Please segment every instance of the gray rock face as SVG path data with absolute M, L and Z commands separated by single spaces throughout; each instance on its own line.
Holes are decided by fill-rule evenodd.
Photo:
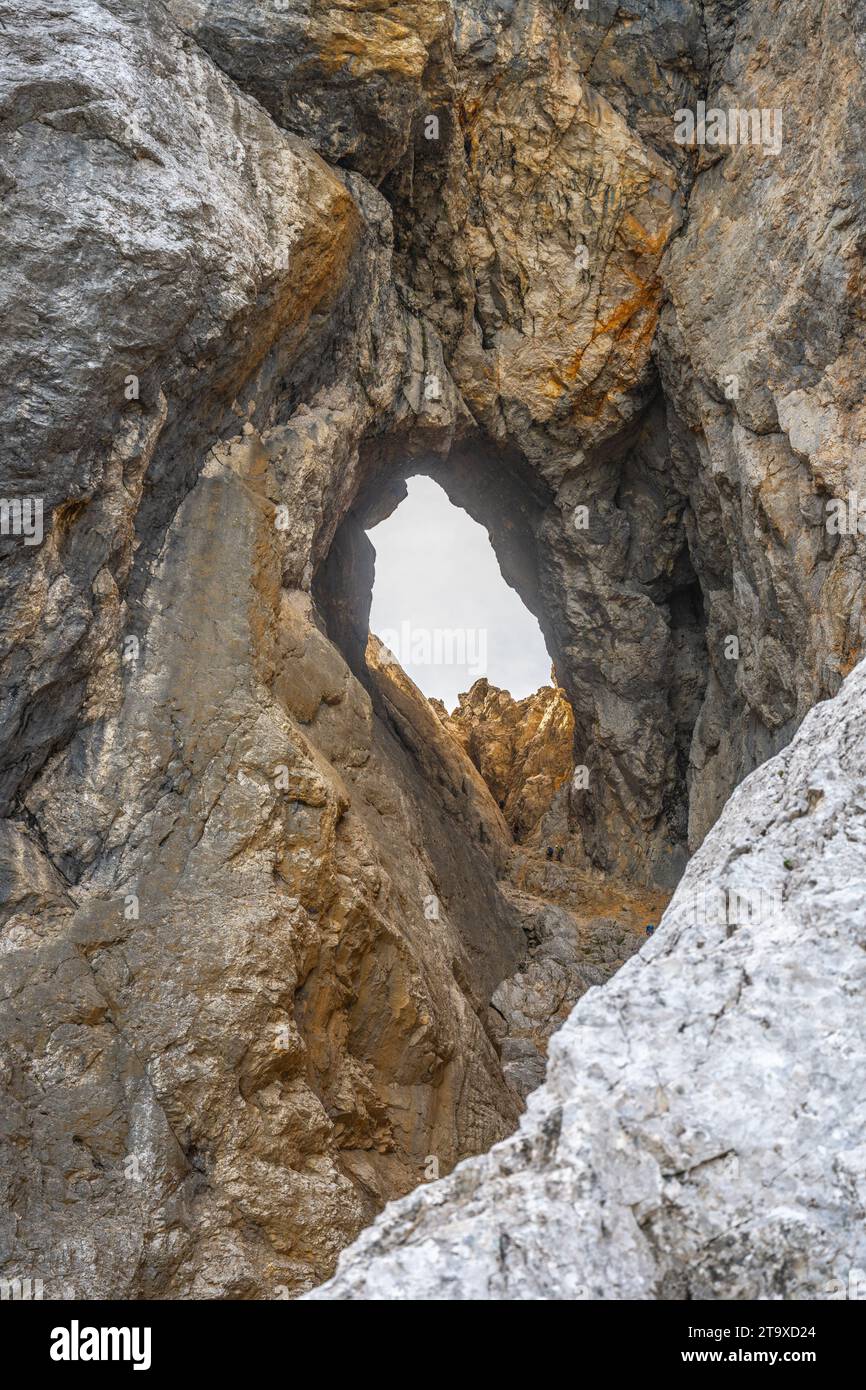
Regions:
M 36 548 L 4 535 L 2 697 L 0 805 L 7 814 L 17 790 L 30 782 L 49 753 L 73 734 L 101 669 L 103 685 L 126 622 L 134 633 L 136 617 L 123 607 L 141 588 L 170 518 L 194 480 L 210 442 L 237 420 L 230 407 L 271 356 L 288 368 L 310 315 L 329 295 L 357 237 L 358 213 L 343 185 L 310 150 L 286 137 L 171 24 L 161 6 L 79 0 L 61 6 L 37 2 L 4 9 L 2 186 L 3 334 L 0 359 L 4 497 L 35 496 L 43 501 L 46 539 Z
M 47 1296 L 273 1297 L 312 1288 L 384 1202 L 511 1133 L 551 1028 L 579 993 L 629 954 L 624 918 L 673 885 L 739 779 L 788 742 L 814 702 L 835 692 L 862 653 L 863 541 L 858 524 L 830 532 L 826 504 L 862 486 L 863 4 L 653 0 L 637 15 L 608 0 L 580 12 L 558 0 L 330 4 L 327 0 L 8 0 L 0 6 L 0 301 L 0 505 L 0 984 L 5 1144 L 0 1160 L 2 1277 L 43 1277 Z M 639 960 L 580 1004 L 581 1056 L 570 1061 L 567 1026 L 550 1083 L 516 1149 L 528 1184 L 557 1133 L 573 1135 L 577 1189 L 552 1203 L 565 1232 L 608 1200 L 636 1260 L 618 1289 L 791 1288 L 791 1267 L 822 1279 L 852 1248 L 833 1234 L 858 1191 L 851 1038 L 828 1043 L 821 1026 L 842 1027 L 859 964 L 846 892 L 830 920 L 811 894 L 819 843 L 853 881 L 860 793 L 847 761 L 858 674 L 840 698 L 825 780 L 795 813 L 799 752 L 736 801 L 756 839 L 731 861 L 737 872 L 801 833 L 778 887 L 797 912 L 765 929 L 688 931 L 679 906 Z M 488 529 L 505 575 L 538 616 L 574 715 L 574 763 L 588 775 L 562 782 L 535 832 L 568 840 L 563 865 L 519 860 L 484 781 L 419 693 L 366 646 L 374 554 L 362 528 L 397 504 L 407 475 L 428 471 Z M 784 109 L 781 148 L 682 146 L 674 114 L 701 101 Z M 817 1165 L 780 1179 L 778 1209 L 758 1214 L 756 1166 L 812 1143 Z M 721 1177 L 727 1086 L 738 1101 L 739 1189 Z M 664 1046 L 630 1079 L 627 1046 L 651 1011 Z M 732 1273 L 739 1236 L 720 1233 L 736 1195 L 756 1263 Z M 711 883 L 718 867 L 705 846 L 686 882 Z M 602 1250 L 561 1288 L 594 1288 Z M 713 1106 L 696 1087 L 704 1054 L 715 1059 Z M 601 872 L 623 913 L 586 896 Z M 42 506 L 40 535 L 22 533 L 23 503 Z M 764 940 L 782 962 L 779 1017 Z M 571 1117 L 594 1107 L 605 1123 L 590 1135 Z M 795 1083 L 813 1101 L 796 1116 L 788 1105 Z M 817 1236 L 804 1256 L 806 1209 Z
M 394 275 L 428 345 L 441 338 L 442 357 L 430 365 L 443 396 L 435 415 L 457 419 L 475 468 L 462 486 L 453 452 L 441 478 L 489 525 L 507 575 L 514 550 L 514 510 L 493 525 L 491 488 L 477 466 L 484 454 L 498 472 L 504 456 L 517 456 L 524 473 L 519 491 L 537 502 L 514 579 L 542 624 L 577 716 L 574 756 L 592 768 L 591 785 L 574 809 L 574 824 L 596 864 L 671 887 L 686 861 L 688 749 L 707 674 L 683 519 L 686 499 L 671 480 L 663 411 L 645 413 L 658 388 L 650 350 L 664 291 L 659 269 L 666 244 L 680 223 L 689 159 L 673 139 L 673 110 L 702 90 L 707 41 L 698 6 L 662 3 L 635 23 L 604 0 L 586 14 L 545 0 L 524 0 L 515 6 L 422 4 L 337 8 L 321 3 L 262 4 L 251 18 L 235 0 L 170 0 L 173 16 L 243 88 L 257 96 L 280 124 L 378 184 L 395 213 Z M 395 452 L 393 422 L 367 437 L 365 455 L 373 479 L 372 511 L 381 506 L 384 470 L 425 453 L 405 419 L 402 449 Z M 589 504 L 588 531 L 575 530 L 576 510 Z
M 377 3 L 341 5 L 294 0 L 261 0 L 252 8 L 242 0 L 167 0 L 167 7 L 180 24 L 242 89 L 257 98 L 280 126 L 304 136 L 327 161 L 360 171 L 376 184 L 400 161 L 408 146 L 413 118 L 425 108 L 424 79 L 449 43 L 452 14 L 447 0 L 407 0 L 385 7 Z
M 227 80 L 158 5 L 76 3 L 21 9 L 6 26 L 6 321 L 3 420 L 24 422 L 4 456 L 4 496 L 39 495 L 45 506 L 42 545 L 4 534 L 4 787 L 0 1052 L 4 1106 L 2 1277 L 42 1278 L 47 1297 L 280 1297 L 327 1276 L 339 1251 L 389 1197 L 509 1131 L 520 1110 L 483 1023 L 490 993 L 525 948 L 520 924 L 494 882 L 507 850 L 504 826 L 457 748 L 433 750 L 423 771 L 322 631 L 309 594 L 310 578 L 358 484 L 358 438 L 384 410 L 426 436 L 422 382 L 436 352 L 400 307 L 390 277 L 390 220 L 384 200 L 355 175 L 344 181 Z M 446 392 L 429 434 L 447 433 L 454 397 Z M 37 230 L 52 227 L 50 256 Z
M 707 685 L 690 756 L 690 843 L 699 844 L 733 785 L 763 758 L 783 746 L 813 703 L 834 693 L 863 650 L 863 538 L 857 524 L 847 533 L 828 529 L 828 503 L 861 489 L 864 475 L 863 322 L 856 305 L 862 278 L 866 161 L 851 112 L 864 102 L 864 5 L 830 5 L 817 17 L 808 5 L 706 7 L 714 19 L 727 19 L 728 43 L 711 47 L 713 58 L 708 103 L 724 110 L 757 108 L 778 113 L 782 137 L 778 154 L 765 155 L 745 144 L 722 150 L 704 147 L 682 234 L 669 246 L 662 272 L 667 296 L 656 353 L 668 402 L 672 465 L 689 503 L 685 518 L 693 566 L 700 576 L 706 620 Z M 727 637 L 739 640 L 739 659 L 726 658 Z M 826 87 L 827 99 L 816 109 L 815 92 Z
M 834 700 L 811 711 L 789 749 L 765 764 L 739 787 L 691 863 L 654 938 L 603 989 L 590 990 L 552 1041 L 546 1084 L 533 1095 L 517 1135 L 391 1206 L 340 1260 L 337 1277 L 310 1297 L 318 1299 L 802 1299 L 846 1296 L 850 1273 L 866 1265 L 865 1041 L 860 1018 L 866 939 L 866 666 L 859 666 Z
M 524 1099 L 544 1081 L 548 1041 L 567 1018 L 574 1003 L 592 987 L 603 984 L 641 947 L 641 925 L 631 904 L 615 903 L 619 917 L 601 917 L 593 910 L 591 886 L 570 884 L 558 892 L 559 903 L 519 890 L 508 894 L 522 920 L 529 944 L 527 957 L 517 972 L 500 983 L 491 997 L 494 1030 L 500 1043 L 503 1072 L 515 1089 Z M 543 859 L 536 867 L 543 873 L 546 866 Z

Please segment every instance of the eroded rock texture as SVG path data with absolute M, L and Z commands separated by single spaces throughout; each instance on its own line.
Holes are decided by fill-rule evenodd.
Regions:
M 866 1108 L 864 1035 L 859 1016 L 864 977 L 866 799 L 864 795 L 866 668 L 859 666 L 834 700 L 811 711 L 792 745 L 741 784 L 691 863 L 653 940 L 602 989 L 588 993 L 553 1040 L 546 1084 L 532 1096 L 519 1133 L 444 1179 L 394 1204 L 341 1260 L 337 1278 L 311 1297 L 322 1299 L 808 1299 L 846 1296 L 851 1269 L 862 1269 L 866 1255 L 863 1130 Z M 727 906 L 732 892 L 754 894 L 749 919 L 732 926 Z
M 834 693 L 863 651 L 863 542 L 856 523 L 851 534 L 827 533 L 827 501 L 863 487 L 864 443 L 862 294 L 866 165 L 852 114 L 864 101 L 864 5 L 829 4 L 817 14 L 807 5 L 712 5 L 710 98 L 717 106 L 779 109 L 785 133 L 778 156 L 760 159 L 751 146 L 704 153 L 682 234 L 669 247 L 664 268 L 667 295 L 657 349 L 668 405 L 672 465 L 690 499 L 685 518 L 693 564 L 700 577 L 707 627 L 708 683 L 691 751 L 690 837 L 696 846 L 714 820 L 730 787 L 764 757 L 784 746 L 812 703 Z M 740 660 L 724 660 L 726 634 L 739 635 Z M 716 42 L 718 21 L 727 21 L 725 42 Z M 827 88 L 827 100 L 816 102 L 816 88 Z
M 317 625 L 306 586 L 352 489 L 357 436 L 384 405 L 419 420 L 406 396 L 424 354 L 390 282 L 388 208 L 368 186 L 349 187 L 308 148 L 282 133 L 167 18 L 162 7 L 78 4 L 18 14 L 7 28 L 13 70 L 7 139 L 8 411 L 23 414 L 6 481 L 45 494 L 46 539 L 36 548 L 9 537 L 5 648 L 4 997 L 4 1269 L 43 1277 L 49 1296 L 272 1296 L 316 1279 L 387 1196 L 418 1182 L 431 1156 L 444 1167 L 511 1129 L 519 1110 L 485 1026 L 490 993 L 526 950 L 520 922 L 494 885 L 509 840 L 503 823 L 458 775 L 434 797 L 405 743 L 373 715 L 370 698 Z M 58 314 L 56 277 L 72 273 L 80 307 Z M 56 242 L 47 252 L 33 228 L 46 215 Z
M 780 747 L 861 655 L 863 540 L 827 532 L 824 504 L 860 484 L 863 206 L 863 4 L 658 0 L 633 13 L 608 0 L 580 12 L 558 0 L 348 6 L 312 0 L 2 0 L 0 15 L 2 501 L 39 500 L 45 535 L 31 546 L 3 510 L 0 777 L 3 1149 L 0 1272 L 45 1280 L 46 1297 L 273 1297 L 313 1286 L 384 1202 L 511 1132 L 551 1031 L 579 994 L 625 959 L 739 779 Z M 366 641 L 374 554 L 363 527 L 395 506 L 410 473 L 429 472 L 488 529 L 505 575 L 539 618 L 574 718 L 572 764 L 588 768 L 588 783 L 558 782 L 565 714 L 550 745 L 525 730 L 513 745 L 525 780 L 497 796 L 430 704 Z M 782 109 L 786 135 L 778 155 L 750 146 L 688 150 L 674 140 L 674 112 L 699 100 Z M 719 981 L 684 935 L 676 950 L 675 1018 L 716 1013 Z M 762 1089 L 749 1034 L 733 1032 L 729 1074 Z M 613 1055 L 605 1021 L 580 1064 Z M 837 966 L 812 957 L 818 999 Z M 766 1133 L 789 1134 L 782 1102 Z M 642 1131 L 640 1172 L 656 1157 Z
M 450 715 L 439 702 L 434 702 L 446 727 L 465 750 L 503 812 L 517 841 L 526 841 L 536 829 L 540 832 L 545 814 L 550 812 L 557 794 L 572 775 L 573 715 L 563 692 L 555 686 L 541 687 L 535 694 L 518 701 L 483 678 L 475 682 Z M 567 829 L 563 827 L 562 839 L 567 840 Z

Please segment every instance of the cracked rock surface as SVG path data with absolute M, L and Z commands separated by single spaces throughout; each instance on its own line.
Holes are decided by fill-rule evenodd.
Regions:
M 517 842 L 529 839 L 551 811 L 556 795 L 572 775 L 574 720 L 563 691 L 552 684 L 519 701 L 481 677 L 466 694 L 460 696 L 458 706 L 449 715 L 440 701 L 434 702 L 448 730 L 464 748 L 502 810 Z M 559 838 L 567 839 L 567 829 Z
M 557 0 L 259 0 L 0 0 L 1 501 L 40 500 L 45 533 L 31 546 L 4 521 L 0 545 L 0 1275 L 44 1280 L 46 1297 L 277 1298 L 314 1288 L 384 1204 L 512 1134 L 552 1030 L 589 988 L 555 1043 L 552 1077 L 509 1147 L 408 1200 L 424 1232 L 439 1201 L 548 1217 L 550 1235 L 479 1237 L 479 1261 L 453 1277 L 519 1291 L 524 1249 L 526 1287 L 702 1297 L 701 1291 L 786 1292 L 863 1254 L 857 1014 L 861 789 L 857 774 L 864 538 L 827 530 L 826 505 L 863 485 L 864 0 L 651 0 L 632 9 L 601 0 L 587 14 Z M 367 638 L 375 554 L 363 528 L 392 509 L 415 472 L 426 472 L 487 528 L 504 575 L 539 619 L 565 697 L 536 696 L 518 717 L 489 690 L 480 697 L 493 737 L 472 736 L 478 710 L 449 724 Z M 674 140 L 674 112 L 699 100 L 785 108 L 782 149 L 687 149 Z M 688 925 L 687 893 L 751 874 L 785 909 L 772 923 Z M 445 1220 L 406 1288 L 435 1286 L 455 1225 Z M 371 1289 L 404 1237 L 392 1215 L 368 1240 Z M 663 932 L 631 955 L 696 850 Z M 573 1272 L 541 1270 L 542 1244 L 575 1254 Z M 800 740 L 749 780 L 705 840 L 736 784 L 791 742 Z M 366 1287 L 351 1256 L 340 1288 Z
M 534 1093 L 517 1134 L 387 1210 L 340 1260 L 337 1277 L 310 1297 L 321 1299 L 801 1299 L 830 1297 L 866 1259 L 863 1126 L 866 1119 L 865 1049 L 858 1005 L 866 979 L 866 783 L 866 667 L 850 674 L 837 698 L 811 711 L 789 749 L 763 765 L 739 787 L 691 863 L 653 939 L 604 987 L 587 993 L 552 1041 L 546 1083 Z M 754 893 L 746 919 L 732 924 L 725 906 L 732 892 Z

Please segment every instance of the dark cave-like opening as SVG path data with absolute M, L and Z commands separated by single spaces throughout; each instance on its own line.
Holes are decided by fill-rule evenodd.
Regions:
M 674 483 L 667 453 L 663 410 L 656 406 L 620 442 L 553 487 L 514 451 L 478 435 L 457 443 L 445 457 L 416 453 L 389 440 L 370 443 L 365 461 L 366 481 L 314 577 L 313 592 L 323 626 L 376 702 L 377 694 L 366 660 L 376 553 L 368 532 L 392 514 L 407 495 L 407 480 L 419 475 L 439 483 L 451 502 L 485 528 L 503 578 L 536 619 L 573 716 L 573 741 L 567 814 L 574 855 L 605 874 L 671 889 L 687 863 L 692 738 L 707 684 L 706 617 L 700 583 L 691 561 L 685 526 L 687 502 Z
M 343 653 L 356 675 L 366 684 L 364 655 L 370 623 L 370 612 L 375 571 L 375 548 L 367 533 L 393 514 L 406 497 L 408 480 L 414 477 L 430 479 L 441 487 L 451 504 L 485 529 L 503 579 L 537 622 L 554 666 L 558 660 L 555 630 L 542 599 L 538 551 L 545 508 L 550 500 L 536 476 L 511 452 L 477 437 L 452 449 L 445 460 L 430 454 L 402 457 L 394 447 L 370 446 L 369 481 L 361 491 L 337 531 L 327 555 L 314 576 L 313 593 L 327 632 Z
M 383 699 L 379 653 L 370 664 L 371 603 L 376 576 L 376 528 L 396 520 L 412 486 L 424 486 L 442 499 L 441 525 L 462 527 L 462 545 L 487 567 L 488 601 L 501 607 L 493 613 L 478 593 L 460 601 L 460 577 L 447 574 L 428 587 L 426 621 L 417 625 L 403 595 L 396 608 L 413 635 L 428 639 L 440 684 L 437 691 L 427 682 L 424 692 L 446 720 L 448 731 L 464 749 L 482 777 L 516 840 L 521 841 L 537 828 L 543 812 L 557 787 L 569 783 L 573 758 L 573 716 L 564 691 L 555 684 L 554 628 L 543 605 L 538 551 L 547 499 L 533 476 L 505 451 L 476 440 L 453 450 L 445 460 L 428 455 L 395 461 L 375 473 L 336 533 L 328 555 L 314 579 L 313 592 L 323 625 L 369 693 L 378 714 L 387 720 L 394 715 Z M 548 734 L 545 768 L 539 769 L 524 745 L 544 715 Z M 525 667 L 507 616 L 535 649 Z M 524 768 L 526 780 L 534 778 L 535 795 L 530 804 L 519 793 Z M 465 577 L 467 556 L 458 545 L 450 561 Z M 399 649 L 396 662 L 413 677 L 412 661 Z M 492 636 L 494 645 L 480 652 L 480 639 Z M 425 688 L 424 672 L 415 683 Z

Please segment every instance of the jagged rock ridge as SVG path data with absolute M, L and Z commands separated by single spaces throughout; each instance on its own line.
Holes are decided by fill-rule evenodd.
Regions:
M 460 696 L 458 706 L 449 715 L 440 702 L 432 701 L 450 733 L 457 739 L 479 771 L 518 841 L 524 841 L 539 827 L 559 791 L 572 775 L 574 723 L 572 713 L 563 691 L 550 685 L 521 700 L 514 700 L 508 692 L 491 686 L 485 677 L 475 682 L 469 692 Z M 567 840 L 567 831 L 559 838 Z

